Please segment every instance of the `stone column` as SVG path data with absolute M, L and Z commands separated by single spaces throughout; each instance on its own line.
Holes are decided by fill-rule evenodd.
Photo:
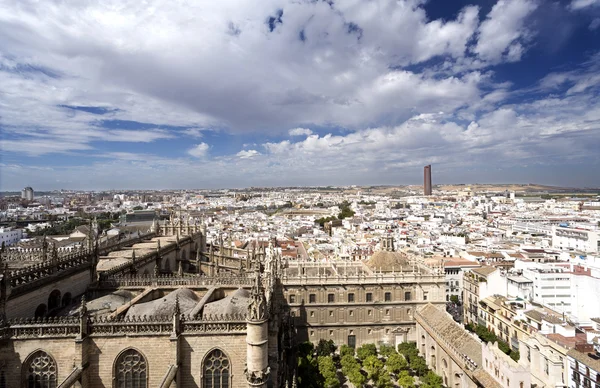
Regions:
M 249 315 L 247 319 L 247 335 L 246 339 L 247 345 L 247 365 L 245 373 L 249 388 L 266 388 L 269 377 L 270 371 L 268 363 L 268 314 L 266 301 L 260 278 L 260 272 L 256 271 L 255 285 L 253 284 L 251 302 L 249 308 Z

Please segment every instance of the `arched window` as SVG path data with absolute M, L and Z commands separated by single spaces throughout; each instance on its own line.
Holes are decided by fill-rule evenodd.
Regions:
M 72 301 L 72 296 L 70 292 L 66 292 L 62 298 L 62 305 L 63 307 L 71 305 Z
M 203 368 L 203 388 L 229 388 L 230 368 L 230 362 L 226 355 L 220 349 L 215 349 L 205 357 Z
M 35 352 L 29 356 L 23 366 L 23 379 L 24 387 L 31 388 L 57 388 L 57 367 L 53 358 L 45 352 L 40 350 Z
M 40 304 L 37 308 L 35 312 L 35 318 L 45 317 L 45 316 L 47 312 L 47 308 L 45 304 Z
M 50 311 L 61 306 L 61 292 L 58 290 L 53 290 L 50 294 L 48 300 L 48 310 Z
M 121 353 L 117 359 L 115 366 L 116 386 L 118 388 L 147 388 L 147 364 L 143 355 L 134 349 L 128 349 Z

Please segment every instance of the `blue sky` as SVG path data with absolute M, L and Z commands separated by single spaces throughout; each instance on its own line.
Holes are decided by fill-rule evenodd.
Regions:
M 166 0 L 60 1 L 0 0 L 0 190 L 17 190 L 29 185 L 38 190 L 60 189 L 191 188 L 306 185 L 420 184 L 423 165 L 432 164 L 434 183 L 536 183 L 583 187 L 600 187 L 600 0 L 368 1 L 262 1 L 174 2 Z

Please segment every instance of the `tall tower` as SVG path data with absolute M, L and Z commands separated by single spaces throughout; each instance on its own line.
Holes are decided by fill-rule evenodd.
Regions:
M 270 373 L 270 368 L 268 364 L 268 308 L 261 280 L 260 264 L 256 262 L 257 266 L 255 282 L 251 291 L 251 301 L 249 307 L 249 315 L 247 319 L 247 364 L 245 373 L 249 388 L 266 388 Z
M 431 169 L 431 165 L 428 165 L 424 167 L 424 195 L 432 195 L 432 190 Z

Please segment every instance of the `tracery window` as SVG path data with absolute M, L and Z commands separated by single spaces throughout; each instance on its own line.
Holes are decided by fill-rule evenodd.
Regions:
M 214 349 L 205 359 L 203 369 L 204 388 L 229 388 L 230 366 L 229 358 L 219 349 Z
M 53 358 L 45 352 L 40 350 L 29 356 L 23 367 L 24 386 L 28 388 L 57 388 L 57 367 Z
M 147 388 L 147 364 L 143 355 L 134 349 L 128 349 L 120 354 L 115 365 L 116 385 L 117 388 Z

